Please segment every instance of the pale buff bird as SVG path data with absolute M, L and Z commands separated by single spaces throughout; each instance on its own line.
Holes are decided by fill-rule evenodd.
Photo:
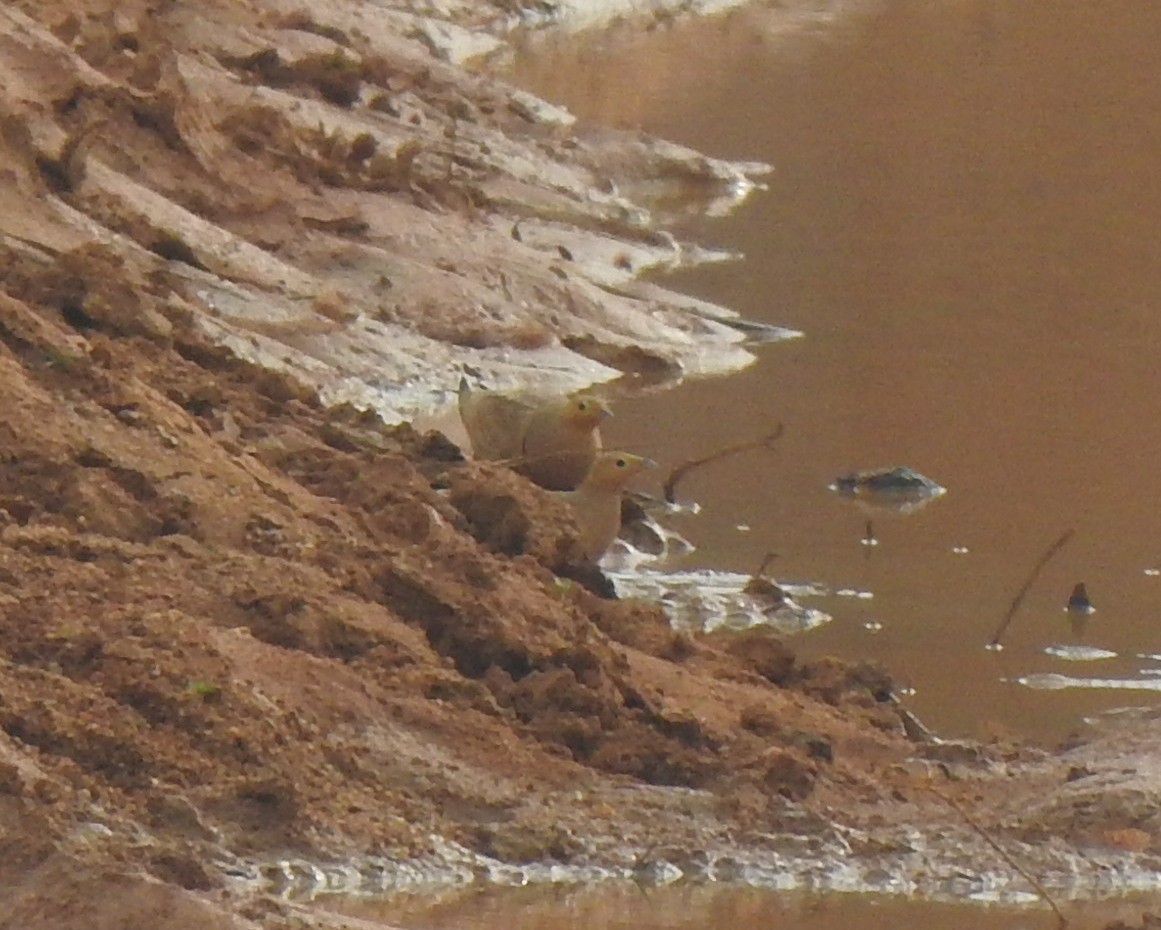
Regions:
M 477 459 L 507 461 L 516 470 L 547 489 L 565 491 L 577 488 L 585 478 L 601 446 L 598 425 L 610 412 L 601 400 L 589 394 L 548 397 L 473 390 L 464 377 L 460 383 L 458 398 L 460 415 Z
M 580 531 L 580 544 L 585 557 L 595 561 L 601 557 L 618 535 L 621 525 L 622 493 L 629 481 L 644 470 L 655 467 L 656 463 L 646 458 L 623 452 L 601 452 L 596 457 L 585 479 L 574 491 L 562 492 L 561 496 L 570 504 Z

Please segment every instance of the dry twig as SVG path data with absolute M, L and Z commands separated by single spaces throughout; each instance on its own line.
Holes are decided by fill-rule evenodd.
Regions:
M 668 504 L 675 504 L 676 485 L 690 472 L 702 466 L 739 453 L 760 448 L 772 448 L 774 443 L 779 439 L 784 430 L 783 424 L 779 423 L 774 431 L 755 440 L 751 440 L 731 445 L 703 457 L 682 462 L 672 469 L 663 486 L 664 498 Z
M 981 826 L 975 821 L 959 803 L 935 786 L 929 784 L 923 786 L 958 814 L 965 823 L 972 829 L 1013 869 L 1042 897 L 1056 915 L 1059 927 L 1063 929 L 1068 926 L 1068 920 L 1040 881 L 1024 868 Z
M 1069 541 L 1074 534 L 1074 530 L 1070 528 L 1066 531 L 1046 550 L 1013 599 L 1003 619 L 989 643 L 989 647 L 997 647 L 1001 645 L 1000 641 L 1024 599 L 1028 591 L 1050 559 Z

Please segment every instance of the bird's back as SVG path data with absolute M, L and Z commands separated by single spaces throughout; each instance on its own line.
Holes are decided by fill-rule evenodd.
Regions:
M 458 394 L 458 405 L 461 418 L 472 445 L 473 456 L 485 460 L 516 460 L 523 455 L 524 437 L 529 420 L 535 411 L 535 407 L 525 399 L 492 391 L 471 389 L 466 380 L 462 378 Z

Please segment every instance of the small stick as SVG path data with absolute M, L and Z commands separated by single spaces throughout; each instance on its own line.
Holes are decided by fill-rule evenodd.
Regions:
M 990 648 L 1000 646 L 1000 639 L 1006 631 L 1028 591 L 1050 559 L 1069 541 L 1074 534 L 1074 529 L 1069 528 L 1044 553 L 1012 601 L 1004 617 L 989 644 Z
M 1068 927 L 1068 921 L 1042 883 L 1020 865 L 1015 860 L 984 828 L 974 821 L 964 808 L 948 795 L 933 785 L 922 785 L 952 809 L 1013 869 L 1045 900 L 1057 917 L 1059 928 Z
M 752 577 L 762 577 L 771 563 L 778 558 L 778 553 L 773 551 L 768 551 L 765 555 L 758 568 L 753 574 Z
M 689 460 L 681 463 L 673 468 L 663 486 L 664 498 L 668 504 L 675 504 L 676 485 L 690 472 L 704 465 L 735 454 L 757 448 L 771 448 L 784 431 L 783 424 L 779 423 L 774 431 L 755 440 L 751 440 L 731 445 L 698 459 Z

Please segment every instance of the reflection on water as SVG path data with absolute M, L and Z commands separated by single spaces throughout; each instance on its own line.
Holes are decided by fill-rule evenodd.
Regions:
M 371 921 L 387 921 L 391 926 L 435 930 L 696 930 L 716 930 L 733 927 L 777 927 L 783 930 L 830 930 L 846 925 L 865 930 L 896 930 L 903 927 L 930 927 L 947 930 L 1047 930 L 1058 925 L 1048 908 L 1014 909 L 977 904 L 969 906 L 860 895 L 776 894 L 758 889 L 723 886 L 687 885 L 657 888 L 607 884 L 602 886 L 509 889 L 477 888 L 455 890 L 441 898 L 401 896 L 384 901 L 350 899 L 335 903 L 335 910 Z M 1139 925 L 1142 906 L 1123 901 L 1095 905 L 1065 904 L 1071 930 L 1095 930 L 1116 917 Z
M 635 597 L 663 604 L 675 629 L 709 632 L 725 629 L 737 631 L 762 627 L 784 634 L 799 633 L 819 627 L 833 619 L 826 612 L 798 602 L 803 598 L 816 597 L 828 593 L 810 585 L 775 584 L 761 577 L 704 569 L 696 571 L 657 571 L 637 566 L 630 570 L 607 570 L 620 597 Z
M 760 320 L 800 328 L 807 338 L 764 348 L 760 364 L 738 376 L 620 403 L 608 439 L 668 463 L 696 457 L 782 422 L 787 430 L 775 451 L 721 461 L 689 477 L 681 492 L 703 504 L 703 513 L 682 518 L 678 529 L 699 547 L 682 566 L 747 571 L 776 550 L 775 574 L 875 593 L 874 599 L 833 599 L 821 605 L 835 620 L 797 640 L 801 650 L 879 659 L 916 691 L 908 705 L 944 735 L 1010 733 L 1056 738 L 1086 712 L 1150 698 L 1149 693 L 1069 687 L 1036 691 L 1018 683 L 1074 674 L 1077 667 L 1045 646 L 1079 644 L 1117 654 L 1101 662 L 1101 681 L 1145 680 L 1137 654 L 1155 651 L 1161 544 L 1161 427 L 1157 414 L 1157 360 L 1161 355 L 1161 82 L 1156 77 L 1161 4 L 1027 3 L 1021 0 L 825 4 L 831 15 L 791 20 L 764 4 L 709 20 L 680 20 L 645 33 L 635 28 L 541 46 L 516 64 L 516 80 L 587 118 L 645 129 L 718 155 L 774 163 L 768 186 L 726 219 L 686 221 L 684 234 L 747 253 L 747 261 L 682 273 L 674 283 Z M 826 489 L 836 475 L 871 464 L 903 462 L 938 480 L 949 493 L 920 513 L 875 519 L 870 546 L 866 516 Z M 982 648 L 1045 547 L 1071 527 L 1076 534 L 1037 578 L 997 653 Z M 1078 641 L 1060 607 L 1081 579 L 1100 607 Z

